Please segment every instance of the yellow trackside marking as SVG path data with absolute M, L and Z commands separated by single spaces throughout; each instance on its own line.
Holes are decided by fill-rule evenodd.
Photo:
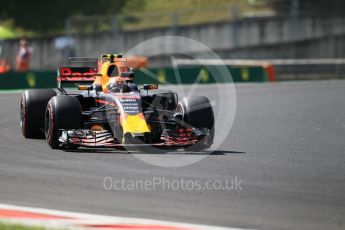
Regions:
M 249 73 L 249 69 L 247 68 L 241 68 L 241 76 L 243 80 L 244 81 L 248 81 L 250 77 Z
M 124 134 L 129 132 L 130 133 L 141 133 L 150 132 L 150 131 L 146 122 L 140 115 L 140 114 L 136 115 L 128 115 L 124 121 L 122 123 L 123 132 Z
M 209 75 L 207 70 L 205 69 L 201 69 L 201 72 L 200 70 L 199 74 L 201 77 L 201 81 L 204 82 L 208 82 L 209 80 Z
M 166 81 L 166 75 L 164 70 L 162 69 L 160 69 L 157 74 L 158 76 L 158 81 L 161 83 L 165 83 Z
M 26 77 L 27 79 L 28 84 L 30 88 L 34 88 L 36 85 L 36 77 L 33 73 L 29 72 L 31 73 L 28 73 Z

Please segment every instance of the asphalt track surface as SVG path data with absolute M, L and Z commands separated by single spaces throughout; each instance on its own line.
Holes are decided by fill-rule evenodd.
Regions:
M 188 166 L 175 168 L 158 167 L 146 163 L 131 154 L 115 151 L 93 151 L 67 152 L 50 149 L 44 140 L 23 139 L 19 127 L 19 93 L 7 94 L 0 94 L 0 203 L 100 214 L 159 219 L 193 223 L 245 228 L 268 229 L 344 229 L 345 221 L 345 81 L 312 81 L 306 82 L 267 83 L 259 84 L 237 84 L 237 109 L 234 124 L 225 141 L 216 151 L 202 160 Z M 185 179 L 195 181 L 217 180 L 228 181 L 237 177 L 241 182 L 241 189 L 233 190 L 170 190 L 156 189 L 149 191 L 135 190 L 131 191 L 105 190 L 103 183 L 105 177 L 130 180 L 150 180 L 154 177 L 163 177 L 169 181 Z M 214 86 L 201 86 L 197 92 L 212 98 L 217 90 Z M 166 153 L 159 156 L 168 161 L 181 154 Z

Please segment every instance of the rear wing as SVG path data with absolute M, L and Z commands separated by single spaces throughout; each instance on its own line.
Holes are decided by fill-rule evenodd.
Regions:
M 64 83 L 92 83 L 94 82 L 96 78 L 95 76 L 96 72 L 94 68 L 88 67 L 61 67 L 59 68 L 58 69 L 58 74 L 57 78 L 58 88 L 61 88 L 63 82 Z

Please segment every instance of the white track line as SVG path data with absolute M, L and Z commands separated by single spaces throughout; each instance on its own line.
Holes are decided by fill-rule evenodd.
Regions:
M 29 212 L 37 214 L 43 214 L 72 218 L 74 219 L 56 220 L 45 220 L 19 219 L 1 219 L 0 215 L 0 220 L 4 220 L 5 222 L 16 223 L 21 223 L 31 225 L 35 225 L 52 228 L 79 229 L 83 226 L 88 225 L 95 225 L 100 224 L 105 225 L 109 224 L 116 225 L 126 224 L 131 225 L 158 225 L 171 227 L 196 229 L 205 230 L 243 230 L 238 228 L 231 228 L 215 226 L 203 225 L 192 224 L 175 222 L 169 221 L 163 221 L 151 219 L 134 218 L 113 216 L 98 215 L 82 213 L 75 212 L 54 210 L 48 209 L 27 207 L 17 206 L 5 204 L 0 204 L 0 209 L 15 211 L 20 211 Z

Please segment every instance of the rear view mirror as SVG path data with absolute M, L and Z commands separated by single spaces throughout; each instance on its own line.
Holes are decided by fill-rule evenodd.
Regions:
M 144 90 L 151 90 L 158 89 L 158 84 L 144 84 L 143 86 Z

